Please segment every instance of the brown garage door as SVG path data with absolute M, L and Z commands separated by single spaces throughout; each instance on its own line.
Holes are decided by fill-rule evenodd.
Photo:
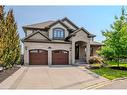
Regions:
M 56 50 L 52 52 L 52 64 L 55 65 L 68 65 L 69 64 L 68 60 L 69 62 L 69 57 L 68 59 L 69 55 L 68 51 L 62 50 Z
M 38 49 L 33 49 L 35 50 L 30 50 L 29 53 L 29 59 L 30 65 L 48 65 L 48 52 L 44 50 Z

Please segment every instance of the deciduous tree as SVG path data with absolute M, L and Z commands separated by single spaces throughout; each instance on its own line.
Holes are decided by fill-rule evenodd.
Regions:
M 115 16 L 115 20 L 113 24 L 111 25 L 111 29 L 107 30 L 102 32 L 103 36 L 105 36 L 106 39 L 102 42 L 106 45 L 101 49 L 100 54 L 101 54 L 108 59 L 116 59 L 114 60 L 118 61 L 118 67 L 119 65 L 119 59 L 122 58 L 127 58 L 127 15 L 126 15 L 124 7 L 122 9 L 121 16 L 119 17 Z

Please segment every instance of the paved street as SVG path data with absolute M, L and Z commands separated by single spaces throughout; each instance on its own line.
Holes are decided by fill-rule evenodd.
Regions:
M 97 89 L 127 89 L 127 79 L 123 80 L 120 80 L 114 81 L 111 83 L 107 85 L 103 86 Z
M 7 79 L 3 82 L 0 85 L 0 89 L 85 89 L 85 87 L 98 83 L 105 81 L 106 81 L 106 79 L 101 77 L 96 77 L 93 75 L 87 70 L 82 70 L 82 69 L 78 67 L 68 66 L 48 67 L 50 66 L 32 66 L 28 67 L 23 67 Z

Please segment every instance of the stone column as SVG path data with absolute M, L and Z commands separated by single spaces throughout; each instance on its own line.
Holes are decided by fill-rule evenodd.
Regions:
M 52 65 L 52 52 L 50 48 L 48 51 L 48 65 Z
M 90 55 L 90 43 L 87 43 L 86 48 L 86 62 L 89 63 Z
M 72 42 L 72 51 L 71 49 L 72 55 L 72 64 L 75 64 L 75 42 Z
M 24 49 L 24 65 L 29 65 L 29 50 L 28 49 Z

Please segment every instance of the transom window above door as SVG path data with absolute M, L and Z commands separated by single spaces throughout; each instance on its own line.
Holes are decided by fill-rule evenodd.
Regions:
M 64 39 L 65 34 L 64 33 L 64 29 L 60 28 L 57 28 L 53 29 L 53 39 Z

